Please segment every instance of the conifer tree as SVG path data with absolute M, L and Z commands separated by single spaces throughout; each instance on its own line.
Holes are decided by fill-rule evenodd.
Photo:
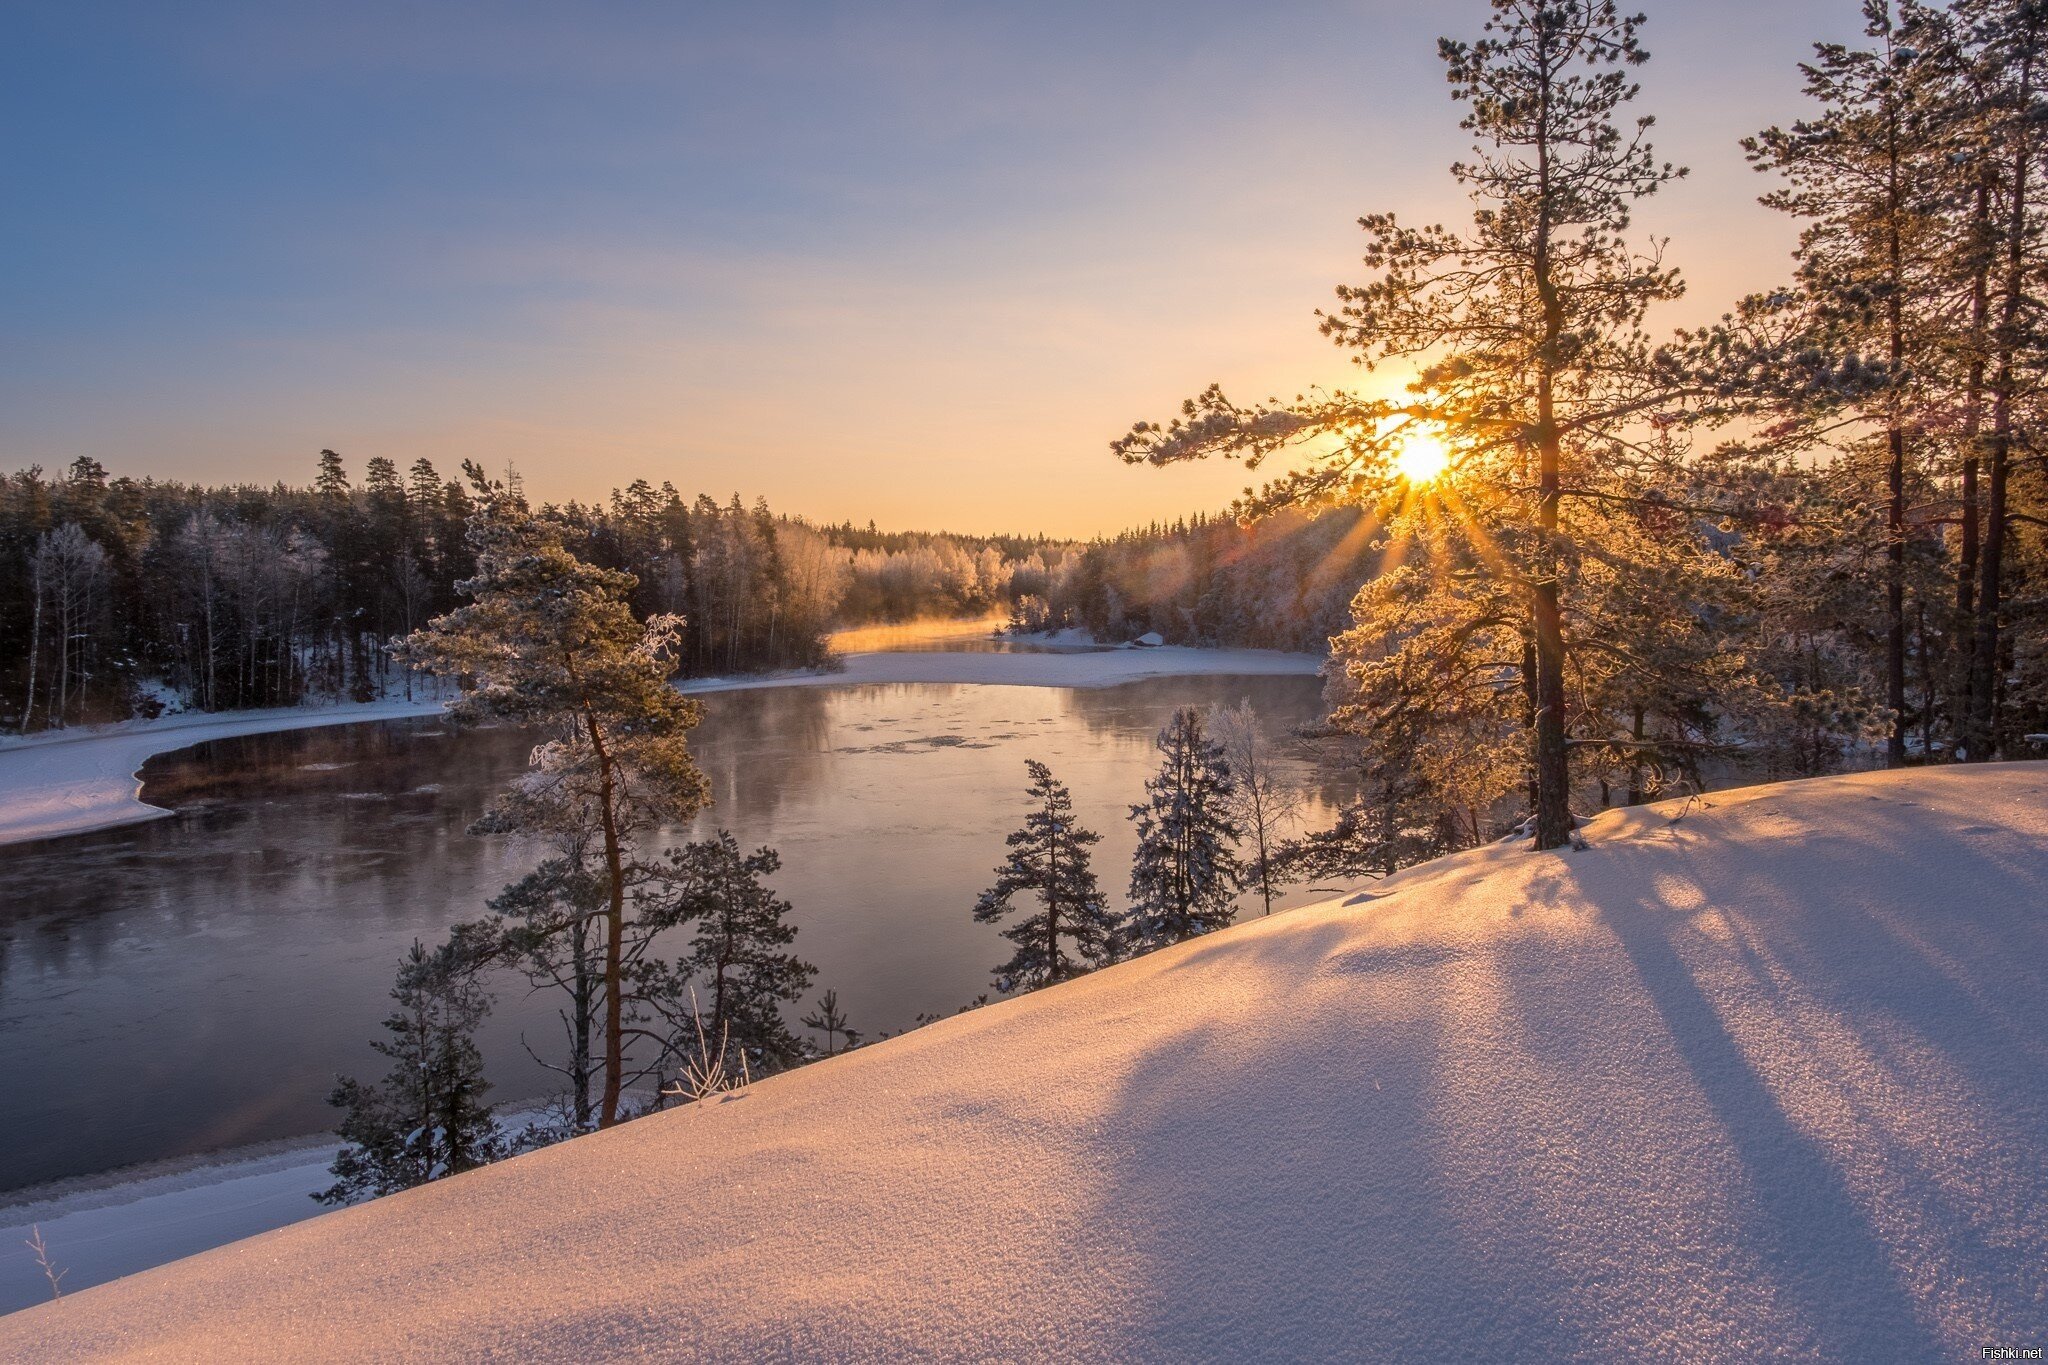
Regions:
M 383 1024 L 392 1036 L 371 1045 L 393 1064 L 383 1082 L 368 1086 L 350 1077 L 340 1080 L 329 1101 L 346 1112 L 338 1130 L 346 1143 L 330 1169 L 337 1183 L 312 1197 L 324 1204 L 346 1204 L 416 1186 L 475 1168 L 503 1156 L 503 1144 L 485 1094 L 490 1090 L 473 1034 L 490 1010 L 489 1000 L 476 980 L 477 954 L 467 937 L 461 933 L 431 953 L 415 940 L 391 993 L 399 1008 Z
M 1027 793 L 1033 807 L 1022 828 L 1007 836 L 1008 857 L 996 871 L 996 882 L 981 894 L 972 911 L 977 922 L 997 923 L 1016 912 L 1015 897 L 1029 892 L 1039 907 L 1001 932 L 1017 947 L 1013 957 L 995 970 L 997 988 L 1004 992 L 1033 990 L 1062 981 L 1109 960 L 1115 921 L 1097 885 L 1088 852 L 1101 836 L 1076 822 L 1070 791 L 1036 760 L 1026 763 L 1030 781 Z
M 648 987 L 649 998 L 665 1000 L 681 1046 L 687 1051 L 698 1030 L 714 1049 L 722 1042 L 731 1058 L 745 1053 L 749 1073 L 766 1074 L 801 1062 L 804 1049 L 782 1018 L 782 1006 L 802 998 L 817 973 L 814 966 L 782 950 L 795 941 L 797 929 L 787 921 L 793 907 L 766 884 L 781 866 L 777 852 L 765 847 L 744 855 L 732 835 L 721 829 L 714 838 L 669 850 L 660 874 L 666 921 L 694 931 L 687 950 L 672 967 L 650 966 L 647 974 L 665 984 Z M 684 999 L 694 1001 L 695 1018 L 684 1014 Z
M 472 684 L 448 709 L 457 724 L 496 720 L 551 727 L 556 737 L 535 749 L 530 772 L 502 796 L 480 829 L 558 838 L 567 830 L 587 835 L 602 891 L 603 1075 L 599 1125 L 618 1122 L 627 1068 L 628 902 L 652 872 L 637 843 L 649 830 L 686 821 L 707 802 L 706 785 L 687 748 L 687 734 L 700 718 L 697 704 L 679 695 L 669 682 L 680 621 L 669 616 L 636 623 L 627 604 L 635 579 L 585 563 L 566 548 L 561 523 L 531 514 L 516 494 L 468 466 L 480 499 L 467 536 L 479 568 L 458 588 L 473 600 L 403 640 L 398 655 L 407 663 Z
M 1119 953 L 1137 953 L 1176 943 L 1229 925 L 1236 895 L 1243 883 L 1243 870 L 1235 849 L 1243 833 L 1230 808 L 1236 788 L 1221 745 L 1209 738 L 1199 709 L 1183 706 L 1154 740 L 1162 758 L 1159 773 L 1145 783 L 1148 799 L 1131 807 L 1139 838 L 1130 884 L 1130 903 L 1117 934 Z
M 1996 756 L 2002 743 L 2001 700 L 2010 640 L 2004 636 L 2014 454 L 2025 444 L 2025 411 L 2042 342 L 2036 284 L 2042 264 L 2039 223 L 2044 131 L 2048 122 L 2048 8 L 2040 0 L 1958 0 L 1951 8 L 1959 29 L 1958 93 L 1975 116 L 1976 136 L 1969 150 L 1992 166 L 1996 192 L 1984 350 L 1988 364 L 1989 425 L 1981 440 L 1984 485 L 1983 525 L 1973 609 L 1963 746 L 1968 759 L 1984 762 Z
M 1950 191 L 1948 130 L 1940 96 L 1939 63 L 1913 45 L 1894 0 L 1863 0 L 1866 47 L 1824 42 L 1800 69 L 1819 112 L 1788 127 L 1772 127 L 1743 143 L 1753 164 L 1787 182 L 1762 201 L 1804 221 L 1798 254 L 1805 334 L 1811 344 L 1883 356 L 1886 380 L 1856 406 L 1882 439 L 1886 602 L 1885 697 L 1892 716 L 1886 754 L 1890 767 L 1905 763 L 1910 712 L 1907 697 L 1909 496 L 1925 456 L 1927 392 L 1942 331 L 1936 310 L 1948 303 L 1938 278 L 1953 248 L 1940 214 Z
M 850 1027 L 850 1019 L 840 1009 L 836 989 L 826 989 L 816 1010 L 798 1020 L 804 1028 L 823 1034 L 825 1039 L 824 1056 L 831 1057 L 843 1050 L 849 1050 L 857 1046 L 861 1036 L 859 1032 Z M 837 1040 L 843 1036 L 846 1041 L 844 1049 L 837 1046 Z
M 1462 126 L 1476 138 L 1475 158 L 1451 169 L 1478 204 L 1471 233 L 1402 226 L 1391 213 L 1364 217 L 1372 283 L 1339 289 L 1340 306 L 1322 325 L 1368 369 L 1395 362 L 1420 369 L 1406 396 L 1387 398 L 1338 390 L 1241 408 L 1213 386 L 1166 426 L 1141 422 L 1114 446 L 1124 460 L 1160 464 L 1218 454 L 1255 466 L 1274 453 L 1312 440 L 1332 451 L 1248 501 L 1247 512 L 1339 499 L 1380 507 L 1398 519 L 1405 509 L 1448 512 L 1438 554 L 1413 556 L 1408 605 L 1428 612 L 1468 662 L 1520 674 L 1536 847 L 1563 846 L 1572 824 L 1567 652 L 1591 638 L 1572 631 L 1572 579 L 1590 549 L 1621 568 L 1645 531 L 1617 517 L 1642 499 L 1626 473 L 1639 456 L 1641 425 L 1698 384 L 1691 372 L 1667 364 L 1641 330 L 1647 308 L 1683 290 L 1657 248 L 1638 254 L 1624 242 L 1635 203 L 1684 173 L 1652 156 L 1646 117 L 1623 126 L 1623 109 L 1638 93 L 1628 71 L 1648 58 L 1638 39 L 1641 17 L 1621 15 L 1610 0 L 1494 0 L 1484 38 L 1439 43 L 1455 97 L 1470 109 Z M 1420 440 L 1452 447 L 1450 494 L 1438 498 L 1404 475 L 1402 457 Z

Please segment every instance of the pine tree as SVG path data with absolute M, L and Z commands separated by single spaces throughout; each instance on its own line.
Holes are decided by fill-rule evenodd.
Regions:
M 1907 699 L 1909 497 L 1923 452 L 1936 350 L 1943 334 L 1934 310 L 1947 303 L 1939 278 L 1953 249 L 1940 215 L 1950 191 L 1948 130 L 1940 96 L 1940 63 L 1915 47 L 1892 0 L 1863 0 L 1866 47 L 1822 43 L 1801 70 L 1820 112 L 1787 128 L 1773 127 L 1743 143 L 1754 165 L 1782 176 L 1788 184 L 1762 201 L 1805 221 L 1798 252 L 1805 332 L 1811 343 L 1840 352 L 1866 351 L 1884 357 L 1886 380 L 1857 406 L 1882 436 L 1886 604 L 1886 702 L 1892 713 L 1886 760 L 1894 768 L 1905 763 L 1910 712 Z
M 634 578 L 585 564 L 565 547 L 566 527 L 557 520 L 533 515 L 515 494 L 469 467 L 480 498 L 467 536 L 479 569 L 458 588 L 473 599 L 400 643 L 400 660 L 472 685 L 448 709 L 457 724 L 496 720 L 554 728 L 557 737 L 533 751 L 532 771 L 503 795 L 482 827 L 486 832 L 588 838 L 603 891 L 603 1080 L 599 1126 L 618 1122 L 627 1069 L 628 903 L 653 870 L 637 851 L 637 840 L 652 829 L 684 822 L 707 802 L 706 783 L 687 750 L 687 734 L 701 716 L 697 704 L 679 695 L 669 682 L 681 622 L 671 617 L 636 623 L 627 604 Z
M 849 1026 L 850 1020 L 840 1009 L 836 989 L 827 989 L 823 994 L 817 1009 L 798 1020 L 802 1027 L 824 1034 L 825 1039 L 824 1056 L 831 1057 L 843 1050 L 849 1050 L 857 1046 L 861 1035 Z M 843 1036 L 846 1040 L 844 1049 L 837 1046 L 837 1040 Z
M 491 1106 L 483 1098 L 490 1089 L 473 1034 L 489 1011 L 489 1001 L 475 978 L 478 965 L 472 945 L 461 935 L 431 952 L 415 940 L 391 993 L 399 1008 L 384 1022 L 391 1037 L 371 1045 L 394 1064 L 384 1080 L 373 1087 L 348 1077 L 340 1080 L 329 1101 L 346 1112 L 337 1130 L 349 1146 L 339 1152 L 330 1170 L 338 1183 L 312 1197 L 324 1204 L 346 1204 L 426 1183 L 484 1165 L 504 1154 Z
M 1243 831 L 1229 809 L 1236 790 L 1222 747 L 1207 736 L 1199 709 L 1183 706 L 1157 736 L 1155 745 L 1162 755 L 1160 772 L 1146 782 L 1147 802 L 1131 806 L 1139 840 L 1130 883 L 1130 903 L 1117 934 L 1119 954 L 1142 952 L 1175 943 L 1227 926 L 1233 916 L 1235 896 L 1243 883 L 1243 870 L 1235 850 Z
M 564 828 L 556 838 L 558 853 L 506 887 L 488 903 L 498 920 L 474 927 L 478 935 L 494 938 L 498 957 L 523 972 L 536 990 L 553 989 L 563 998 L 558 1012 L 567 1054 L 552 1061 L 527 1043 L 529 1054 L 568 1083 L 562 1107 L 565 1126 L 572 1136 L 597 1127 L 604 1061 L 598 1044 L 605 988 L 603 951 L 607 889 L 603 877 L 594 870 L 588 833 L 579 825 Z M 624 926 L 630 937 L 625 956 L 635 956 L 642 942 L 660 929 L 636 915 Z M 630 1028 L 644 1022 L 646 1012 L 629 985 L 623 1023 Z M 656 1074 L 665 1056 L 652 1060 L 645 1074 Z M 627 1075 L 625 1085 L 646 1076 Z
M 813 966 L 782 950 L 794 941 L 797 929 L 786 921 L 793 906 L 773 893 L 765 881 L 780 869 L 780 856 L 770 847 L 743 855 L 733 835 L 721 829 L 713 839 L 670 849 L 661 872 L 667 922 L 694 930 L 688 949 L 672 968 L 649 968 L 664 984 L 648 993 L 667 1001 L 681 1047 L 688 1051 L 699 1027 L 712 1048 L 723 1042 L 729 1056 L 745 1055 L 750 1074 L 766 1074 L 802 1061 L 804 1048 L 782 1019 L 782 1005 L 801 999 L 817 973 Z M 678 1008 L 685 997 L 693 1001 L 695 1018 L 685 1017 Z
M 346 499 L 351 491 L 351 486 L 342 457 L 334 450 L 324 449 L 319 453 L 315 492 L 323 498 L 333 500 Z
M 1440 554 L 1408 560 L 1427 579 L 1409 601 L 1472 614 L 1444 628 L 1491 637 L 1471 654 L 1520 672 L 1536 847 L 1562 847 L 1570 832 L 1572 698 L 1565 685 L 1571 635 L 1571 579 L 1586 547 L 1619 561 L 1602 509 L 1626 508 L 1638 494 L 1625 475 L 1636 456 L 1635 427 L 1697 386 L 1693 374 L 1666 365 L 1641 331 L 1646 309 L 1683 291 L 1657 249 L 1640 255 L 1623 241 L 1635 204 L 1684 172 L 1653 158 L 1644 117 L 1625 129 L 1617 120 L 1638 91 L 1627 72 L 1648 58 L 1638 40 L 1641 18 L 1622 16 L 1610 0 L 1495 0 L 1483 39 L 1439 43 L 1456 99 L 1466 103 L 1476 158 L 1451 169 L 1478 204 L 1471 233 L 1402 227 L 1391 213 L 1365 217 L 1371 284 L 1343 288 L 1323 330 L 1370 369 L 1393 361 L 1420 367 L 1405 398 L 1337 392 L 1242 408 L 1212 387 L 1165 427 L 1141 422 L 1114 447 L 1126 461 L 1162 464 L 1216 454 L 1258 464 L 1274 453 L 1313 439 L 1335 449 L 1248 502 L 1247 511 L 1341 499 L 1401 512 L 1441 510 L 1461 522 Z M 1449 493 L 1418 487 L 1403 475 L 1403 456 L 1419 441 L 1451 446 Z M 1486 576 L 1494 589 L 1447 582 L 1445 575 Z
M 2038 367 L 2041 338 L 2034 284 L 2042 266 L 2039 225 L 2043 131 L 2048 122 L 2048 8 L 2040 0 L 1959 0 L 1951 7 L 1959 25 L 1958 95 L 1971 106 L 1978 135 L 1969 150 L 1993 167 L 1997 197 L 1984 348 L 1988 362 L 1989 430 L 1983 435 L 1984 518 L 1973 610 L 1963 751 L 1971 761 L 1987 761 L 1998 754 L 2002 741 L 2001 696 L 2011 641 L 2004 635 L 2014 452 L 2023 445 L 2030 372 Z
M 1000 991 L 1033 990 L 1062 981 L 1109 960 L 1115 921 L 1098 887 L 1088 851 L 1101 837 L 1075 821 L 1071 794 L 1040 761 L 1026 761 L 1030 782 L 1027 793 L 1034 807 L 1021 828 L 1007 837 L 1008 858 L 997 870 L 995 884 L 982 893 L 972 911 L 977 923 L 996 923 L 1015 912 L 1014 897 L 1029 892 L 1040 907 L 1001 932 L 1018 947 L 1011 960 L 996 969 L 996 986 Z

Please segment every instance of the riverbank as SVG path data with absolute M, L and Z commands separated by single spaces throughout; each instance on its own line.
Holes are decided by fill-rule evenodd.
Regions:
M 404 1358 L 847 1357 L 1159 1359 L 1422 1359 L 1446 1350 L 1477 1359 L 1976 1359 L 1983 1347 L 2043 1340 L 2048 1163 L 2043 901 L 2048 901 L 2048 765 L 1870 772 L 1600 814 L 1574 852 L 1492 845 L 1410 869 L 1357 896 L 1248 923 L 677 1110 L 185 1260 L 0 1319 L 0 1354 L 10 1358 Z
M 186 713 L 114 725 L 10 739 L 0 744 L 0 846 L 97 831 L 165 817 L 173 813 L 140 800 L 139 769 L 152 757 L 214 740 L 327 726 L 420 717 L 440 713 L 443 702 L 402 700 L 224 713 Z
M 228 713 L 190 713 L 0 742 L 0 846 L 98 831 L 165 817 L 172 813 L 142 801 L 138 770 L 151 758 L 213 740 L 317 727 L 430 716 L 441 712 L 442 701 L 390 701 Z M 1322 663 L 1316 656 L 1259 651 L 1163 647 L 1039 653 L 881 652 L 846 655 L 841 669 L 692 681 L 681 689 L 694 695 L 772 687 L 933 683 L 1099 689 L 1164 676 L 1253 676 L 1314 675 Z

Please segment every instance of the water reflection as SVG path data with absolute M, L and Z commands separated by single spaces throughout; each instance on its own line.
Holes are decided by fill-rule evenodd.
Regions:
M 499 784 L 523 766 L 534 737 L 509 729 L 448 736 L 437 722 L 401 722 L 219 741 L 153 762 L 145 771 L 147 798 L 179 809 L 173 820 L 0 852 L 0 1079 L 14 1118 L 0 1138 L 0 1188 L 327 1128 L 333 1118 L 323 1101 L 337 1071 L 380 1071 L 370 1050 L 396 960 L 414 937 L 433 940 L 532 862 L 532 850 L 464 833 Z M 712 695 L 695 745 L 718 803 L 688 834 L 730 827 L 745 845 L 774 844 L 785 856 L 777 888 L 795 904 L 799 947 L 866 1033 L 904 1028 L 918 1013 L 948 1010 L 982 992 L 1008 945 L 968 915 L 1021 812 L 1025 758 L 1043 759 L 1073 788 L 1081 817 L 1104 833 L 1096 861 L 1104 886 L 1120 904 L 1133 842 L 1125 814 L 1153 765 L 1151 737 L 1175 705 L 1252 701 L 1276 731 L 1313 718 L 1318 684 L 1311 678 L 1161 679 L 1105 690 L 923 685 L 772 689 Z M 541 1094 L 549 1081 L 519 1044 L 554 1045 L 554 1003 L 508 980 L 482 1044 L 502 1099 Z

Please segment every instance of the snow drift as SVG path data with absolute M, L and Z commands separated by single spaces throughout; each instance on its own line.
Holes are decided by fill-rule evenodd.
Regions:
M 0 1320 L 0 1357 L 589 1358 L 643 1354 L 736 1358 L 1424 1359 L 1978 1359 L 1980 1347 L 2048 1341 L 2048 765 L 1847 777 L 1721 794 L 1674 824 L 1670 807 L 1601 816 L 1586 851 L 1539 855 L 1499 846 L 1415 869 L 1362 895 L 1252 923 L 1046 992 L 972 1013 L 712 1102 L 241 1242 Z

